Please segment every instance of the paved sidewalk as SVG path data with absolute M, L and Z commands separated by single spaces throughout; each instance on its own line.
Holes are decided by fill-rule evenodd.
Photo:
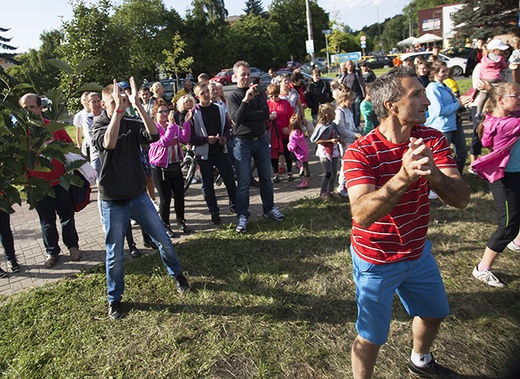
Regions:
M 83 254 L 82 259 L 78 262 L 71 261 L 67 249 L 61 241 L 61 233 L 58 220 L 58 229 L 60 233 L 60 244 L 62 251 L 55 267 L 48 269 L 44 267 L 45 253 L 38 216 L 35 210 L 30 210 L 26 202 L 21 206 L 15 206 L 16 211 L 11 217 L 11 226 L 13 233 L 17 258 L 23 268 L 20 273 L 9 273 L 8 278 L 0 278 L 0 295 L 9 295 L 80 273 L 104 262 L 105 258 L 104 234 L 101 225 L 96 202 L 98 193 L 94 187 L 91 197 L 92 202 L 83 210 L 75 215 L 76 226 L 79 236 L 79 244 Z M 295 186 L 301 181 L 296 174 L 293 182 L 286 182 L 286 175 L 281 175 L 281 182 L 274 184 L 275 192 L 275 204 L 284 212 L 287 208 L 289 203 L 303 197 L 314 197 L 318 195 L 322 171 L 321 166 L 311 150 L 311 158 L 310 167 L 311 171 L 310 188 L 299 191 Z M 201 185 L 198 183 L 190 187 L 186 194 L 186 218 L 188 226 L 198 233 L 218 227 L 211 223 L 210 216 L 201 192 Z M 236 216 L 228 213 L 225 185 L 215 186 L 217 197 L 221 210 L 222 225 L 232 223 L 236 225 Z M 252 220 L 262 218 L 262 210 L 258 188 L 251 187 L 251 203 L 250 210 Z M 144 248 L 140 230 L 138 226 L 133 226 L 133 235 L 137 246 L 143 254 L 152 254 L 152 250 Z M 1 267 L 7 271 L 7 265 L 4 257 L 0 258 Z M 174 244 L 190 236 L 184 236 L 172 240 Z M 175 219 L 172 200 L 171 220 Z M 293 172 L 298 173 L 298 169 L 293 166 Z M 126 249 L 124 254 L 132 259 Z

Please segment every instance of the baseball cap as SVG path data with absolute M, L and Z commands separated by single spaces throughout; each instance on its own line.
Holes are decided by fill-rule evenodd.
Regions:
M 494 39 L 487 43 L 487 50 L 493 50 L 497 49 L 502 50 L 506 50 L 510 47 L 502 41 L 498 39 Z

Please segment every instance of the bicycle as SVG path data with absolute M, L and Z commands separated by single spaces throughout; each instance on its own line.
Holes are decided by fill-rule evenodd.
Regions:
M 181 164 L 181 170 L 183 174 L 184 178 L 184 192 L 186 192 L 190 186 L 195 175 L 197 168 L 197 163 L 195 159 L 195 155 L 193 150 L 191 148 L 187 150 L 182 163 Z

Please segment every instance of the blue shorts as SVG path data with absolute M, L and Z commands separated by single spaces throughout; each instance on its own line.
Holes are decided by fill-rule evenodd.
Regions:
M 431 253 L 431 242 L 426 241 L 424 249 L 419 259 L 388 264 L 376 265 L 365 261 L 358 257 L 351 247 L 354 280 L 356 285 L 356 296 L 358 308 L 358 316 L 356 328 L 361 337 L 377 345 L 382 345 L 387 341 L 390 325 L 394 293 L 397 293 L 407 312 L 412 316 L 418 316 L 434 318 L 443 318 L 449 315 L 450 311 L 445 290 L 436 261 Z

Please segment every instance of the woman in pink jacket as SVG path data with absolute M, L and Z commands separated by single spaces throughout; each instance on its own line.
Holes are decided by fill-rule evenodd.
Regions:
M 506 285 L 491 272 L 491 267 L 494 261 L 506 246 L 513 251 L 520 252 L 520 241 L 517 237 L 520 229 L 520 144 L 519 140 L 520 132 L 520 85 L 516 83 L 501 83 L 491 89 L 487 108 L 492 110 L 492 113 L 487 115 L 477 131 L 481 137 L 483 146 L 490 148 L 491 152 L 487 159 L 485 155 L 476 160 L 474 164 L 479 162 L 497 160 L 499 175 L 494 175 L 489 184 L 494 199 L 497 212 L 498 227 L 489 240 L 486 246 L 485 251 L 478 265 L 473 269 L 473 276 L 487 284 L 494 287 L 502 287 Z
M 169 122 L 170 111 L 167 104 L 163 99 L 155 102 L 153 110 L 153 116 L 161 136 L 159 140 L 150 144 L 149 159 L 152 170 L 152 179 L 159 195 L 160 200 L 159 207 L 159 213 L 162 220 L 166 227 L 168 235 L 174 239 L 175 233 L 171 230 L 170 223 L 170 206 L 173 191 L 174 199 L 174 204 L 177 222 L 179 228 L 183 233 L 187 234 L 191 233 L 191 229 L 186 226 L 185 215 L 184 180 L 181 168 L 181 163 L 183 159 L 183 153 L 180 143 L 184 144 L 189 142 L 191 132 L 191 128 L 181 128 L 173 122 Z

